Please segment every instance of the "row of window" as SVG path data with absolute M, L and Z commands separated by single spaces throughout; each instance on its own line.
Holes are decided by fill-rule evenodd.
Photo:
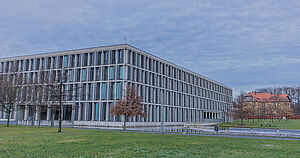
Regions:
M 127 58 L 127 63 L 134 66 L 134 67 L 141 68 L 166 76 L 186 82 L 200 86 L 229 95 L 232 95 L 232 91 L 229 89 L 219 85 L 192 74 L 183 70 L 181 70 L 165 63 L 157 60 L 155 60 L 145 55 L 129 50 L 128 49 Z
M 223 100 L 230 101 L 232 97 L 226 96 L 217 92 L 205 89 L 200 87 L 200 86 L 193 84 L 186 83 L 175 79 L 163 76 L 159 74 L 153 73 L 139 69 L 133 68 L 129 66 L 128 65 L 127 72 L 127 80 L 154 86 L 156 87 L 165 88 L 167 89 L 190 94 L 199 96 L 206 97 L 219 100 Z
M 92 102 L 84 104 L 80 103 L 76 103 L 75 110 L 74 108 L 75 114 L 75 121 L 112 121 L 116 122 L 121 121 L 121 117 L 113 116 L 110 112 L 111 107 L 115 104 L 112 102 L 97 102 L 93 103 Z M 221 119 L 224 114 L 216 112 L 203 112 L 199 110 L 193 109 L 186 109 L 174 107 L 168 107 L 164 106 L 164 122 L 198 122 L 204 119 Z M 135 117 L 127 118 L 127 122 L 160 122 L 161 116 L 161 106 L 153 105 L 144 105 L 144 111 L 148 115 L 144 118 L 140 116 Z M 25 118 L 25 116 L 31 117 L 33 112 L 34 112 L 33 108 L 29 108 L 28 115 L 25 115 L 25 107 L 20 106 L 20 110 L 19 119 L 24 120 L 28 119 L 30 120 L 33 118 Z M 71 115 L 70 108 L 64 107 L 63 112 L 63 120 L 71 120 Z M 4 109 L 0 107 L 0 119 L 7 119 L 7 115 Z M 47 120 L 47 110 L 41 113 L 41 120 Z M 56 113 L 54 119 L 56 120 L 58 119 L 57 115 L 58 113 L 54 111 Z M 15 118 L 14 117 L 14 113 L 11 114 L 11 119 Z M 48 111 L 48 112 L 52 113 L 52 111 Z
M 229 106 L 229 103 L 212 100 L 207 98 L 197 97 L 189 95 L 174 92 L 166 90 L 164 91 L 160 89 L 142 85 L 129 83 L 128 84 L 135 86 L 139 95 L 144 97 L 143 98 L 144 103 L 155 104 L 161 104 L 162 100 L 164 105 L 168 105 L 186 107 L 202 109 L 211 110 L 219 110 L 217 111 L 227 110 Z M 71 101 L 73 97 L 73 92 L 75 89 L 75 100 L 78 101 L 106 100 L 117 100 L 122 98 L 123 88 L 123 82 L 100 82 L 96 83 L 71 84 L 63 85 L 66 93 L 65 100 Z M 38 86 L 23 86 L 23 92 L 21 95 L 23 98 L 23 100 L 35 100 L 38 94 L 37 95 L 38 89 L 37 91 Z M 45 100 L 51 100 L 48 95 L 48 91 L 44 90 Z M 166 98 L 162 98 L 163 95 Z
M 1 62 L 1 72 L 5 73 L 9 72 L 9 68 L 13 71 L 20 71 L 18 72 L 27 71 L 33 71 L 43 69 L 58 69 L 65 68 L 82 67 L 100 65 L 115 64 L 119 64 L 124 63 L 124 54 L 125 54 L 123 49 L 116 50 L 111 50 L 79 54 L 74 54 L 58 56 L 54 56 L 50 57 L 29 59 L 14 61 Z M 179 80 L 185 82 L 203 87 L 229 95 L 232 95 L 232 91 L 229 89 L 187 72 L 179 69 L 160 61 L 151 58 L 146 55 L 129 50 L 128 50 L 126 54 L 127 58 L 127 63 L 134 66 L 133 70 L 134 72 L 135 68 L 139 68 L 150 71 Z M 131 71 L 131 68 L 128 70 Z M 140 71 L 138 69 L 136 71 Z
M 124 63 L 124 51 L 125 50 L 121 49 L 119 50 L 103 51 L 99 52 L 95 52 L 80 54 L 75 54 L 60 56 L 47 57 L 43 58 L 38 58 L 21 60 L 13 61 L 1 62 L 1 72 L 6 73 L 10 71 L 16 71 L 18 72 L 29 71 L 53 69 L 69 68 L 76 67 L 82 67 L 100 65 L 116 64 L 120 64 Z
M 121 121 L 121 117 L 113 116 L 110 112 L 111 107 L 115 104 L 112 102 L 91 102 L 87 103 L 77 103 L 75 110 L 75 120 L 82 121 L 112 121 L 116 122 Z M 193 109 L 187 109 L 183 108 L 173 107 L 164 106 L 164 122 L 198 122 L 204 119 L 221 119 L 221 113 L 213 112 L 203 112 L 199 110 Z M 155 105 L 144 105 L 144 110 L 147 115 L 146 117 L 136 116 L 138 117 L 127 118 L 127 122 L 159 122 L 161 118 L 161 106 Z

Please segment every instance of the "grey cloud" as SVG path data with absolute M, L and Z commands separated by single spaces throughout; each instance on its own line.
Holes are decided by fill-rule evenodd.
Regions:
M 299 78 L 294 75 L 299 73 L 300 61 L 300 43 L 299 38 L 300 28 L 300 3 L 296 1 L 229 1 L 225 0 L 211 1 L 206 0 L 170 1 L 165 0 L 159 1 L 136 0 L 132 1 L 98 1 L 94 0 L 82 1 L 60 1 L 56 0 L 50 1 L 12 1 L 0 2 L 0 53 L 1 57 L 54 51 L 120 43 L 124 43 L 126 38 L 128 43 L 182 66 L 238 89 L 242 87 L 255 87 L 267 85 L 292 85 L 299 84 Z M 276 70 L 276 75 L 272 72 Z

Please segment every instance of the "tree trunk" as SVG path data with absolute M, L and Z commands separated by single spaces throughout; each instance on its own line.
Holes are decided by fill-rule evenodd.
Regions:
M 40 127 L 41 119 L 41 114 L 39 114 L 38 119 L 38 127 Z
M 126 128 L 126 121 L 127 117 L 128 116 L 124 115 L 124 122 L 123 129 L 125 132 Z
M 6 127 L 9 127 L 10 120 L 10 116 L 11 112 L 6 113 L 8 114 L 8 117 Z
M 31 126 L 34 126 L 35 115 L 35 111 L 34 113 L 33 111 L 32 118 Z
M 58 126 L 59 130 L 58 128 L 58 133 L 61 133 L 62 120 L 61 116 L 62 114 L 60 113 L 62 113 L 60 109 L 59 114 L 59 128 Z

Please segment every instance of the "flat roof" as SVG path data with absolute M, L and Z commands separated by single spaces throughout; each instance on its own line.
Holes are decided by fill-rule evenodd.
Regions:
M 130 45 L 126 43 L 122 44 L 119 44 L 103 46 L 96 47 L 86 48 L 77 49 L 60 51 L 50 52 L 40 53 L 28 55 L 18 56 L 10 57 L 0 58 L 0 61 L 22 60 L 24 59 L 33 58 L 53 56 L 57 56 L 69 54 L 75 54 L 91 52 L 99 51 L 99 49 L 117 49 L 130 48 L 136 50 L 134 51 L 138 51 L 142 52 L 147 55 L 153 57 L 151 58 L 156 58 L 168 64 L 183 70 L 212 82 L 214 82 L 227 88 L 231 90 L 232 90 L 232 88 L 221 83 L 211 79 L 192 71 L 187 69 L 183 67 L 166 60 L 151 54 L 143 50 Z

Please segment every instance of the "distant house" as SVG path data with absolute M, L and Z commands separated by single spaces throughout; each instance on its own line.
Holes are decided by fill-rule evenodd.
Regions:
M 271 114 L 273 115 L 277 115 L 278 113 L 278 109 L 281 109 L 279 108 L 287 106 L 291 107 L 291 100 L 287 94 L 276 94 L 262 93 L 250 92 L 245 96 L 244 100 L 244 104 L 247 104 L 244 106 L 255 109 L 254 111 L 258 114 L 255 115 L 258 117 L 262 117 L 267 116 Z

